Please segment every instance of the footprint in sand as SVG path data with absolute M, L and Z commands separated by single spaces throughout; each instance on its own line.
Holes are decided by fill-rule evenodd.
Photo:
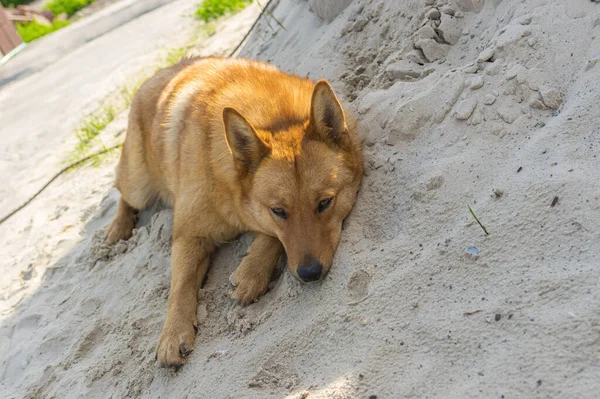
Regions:
M 367 297 L 369 292 L 369 285 L 373 277 L 366 270 L 361 269 L 354 272 L 347 283 L 348 295 L 351 304 L 361 301 Z

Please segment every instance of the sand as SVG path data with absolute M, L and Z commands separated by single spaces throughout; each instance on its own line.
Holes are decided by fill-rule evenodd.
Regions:
M 332 18 L 330 10 L 304 1 L 280 0 L 274 13 L 286 30 L 269 18 L 260 23 L 241 55 L 270 61 L 285 71 L 328 79 L 357 115 L 365 137 L 366 175 L 356 207 L 346 222 L 332 270 L 321 284 L 303 285 L 294 280 L 282 263 L 268 293 L 247 308 L 233 303 L 229 281 L 251 239 L 245 235 L 217 252 L 206 283 L 199 293 L 197 347 L 179 373 L 157 368 L 153 353 L 165 315 L 168 292 L 172 211 L 158 208 L 145 211 L 132 239 L 111 247 L 104 244 L 101 230 L 115 214 L 118 192 L 110 189 L 115 159 L 97 168 L 84 168 L 65 177 L 28 209 L 0 227 L 7 254 L 2 260 L 3 285 L 0 312 L 0 395 L 7 397 L 296 398 L 472 398 L 596 398 L 600 382 L 600 4 L 587 0 L 569 1 L 411 1 L 355 0 Z M 486 235 L 468 211 L 469 204 L 490 233 Z

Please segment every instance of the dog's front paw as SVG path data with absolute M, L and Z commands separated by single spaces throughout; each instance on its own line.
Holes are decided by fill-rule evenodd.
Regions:
M 105 230 L 107 243 L 111 245 L 114 244 L 120 240 L 127 240 L 132 236 L 132 232 L 135 225 L 135 220 L 133 217 L 129 219 L 123 218 L 115 219 Z
M 259 274 L 239 273 L 240 269 L 231 275 L 230 281 L 236 288 L 233 294 L 234 299 L 243 305 L 247 305 L 253 302 L 267 290 L 270 281 L 270 277 L 264 277 Z
M 158 360 L 160 367 L 173 368 L 176 370 L 182 366 L 185 362 L 185 358 L 193 351 L 197 329 L 194 321 L 180 321 L 178 322 L 166 322 L 160 336 L 156 354 L 156 359 Z

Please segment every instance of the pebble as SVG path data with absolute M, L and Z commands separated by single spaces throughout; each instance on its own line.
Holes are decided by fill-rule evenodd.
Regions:
M 479 110 L 475 110 L 472 115 L 470 119 L 467 123 L 471 122 L 469 123 L 472 125 L 478 125 L 482 123 L 483 121 L 483 117 L 480 111 Z
M 466 73 L 473 74 L 477 72 L 478 70 L 478 65 L 476 64 L 472 64 L 462 69 Z
M 504 191 L 500 189 L 494 189 L 493 191 L 493 195 L 497 198 L 501 198 L 504 194 Z
M 423 64 L 427 63 L 427 61 L 421 51 L 416 50 L 412 50 L 404 56 L 405 61 L 406 60 L 411 61 L 417 64 Z
M 415 47 L 421 49 L 424 55 L 429 62 L 433 62 L 437 60 L 442 59 L 447 53 L 449 49 L 448 45 L 438 43 L 438 42 L 432 39 L 420 39 L 415 43 Z
M 533 96 L 532 97 L 529 102 L 529 106 L 535 109 L 547 109 L 547 107 L 543 102 L 541 98 L 541 95 L 538 94 Z
M 522 25 L 529 25 L 531 23 L 532 19 L 531 17 L 527 17 L 520 21 L 521 26 Z
M 406 60 L 402 60 L 389 65 L 386 69 L 386 74 L 390 80 L 404 80 L 415 79 L 420 77 L 422 72 L 422 67 L 416 63 Z
M 455 112 L 455 118 L 458 120 L 465 120 L 469 118 L 473 112 L 477 105 L 477 101 L 473 98 L 469 98 L 460 102 L 457 106 Z
M 531 80 L 527 82 L 527 86 L 532 90 L 535 91 L 539 91 L 539 87 L 537 83 L 534 81 Z
M 456 11 L 452 8 L 448 6 L 445 6 L 440 9 L 440 10 L 442 13 L 453 16 L 455 15 Z
M 560 93 L 557 89 L 551 88 L 550 89 L 544 90 L 540 92 L 542 99 L 545 105 L 552 109 L 558 109 L 562 103 L 562 97 Z
M 512 104 L 507 106 L 499 108 L 497 111 L 501 119 L 508 124 L 512 124 L 522 113 L 521 109 L 517 104 Z
M 356 21 L 353 26 L 353 30 L 356 32 L 361 32 L 364 28 L 367 25 L 368 21 L 367 19 L 363 17 L 359 17 Z
M 495 320 L 496 322 L 500 321 L 502 316 L 500 315 L 502 314 L 495 314 Z
M 444 13 L 441 17 L 441 22 L 439 28 L 440 33 L 444 40 L 448 43 L 452 45 L 456 44 L 459 40 L 462 33 L 462 29 L 461 24 L 456 23 L 456 20 L 452 17 Z
M 492 134 L 501 138 L 502 138 L 507 134 L 507 130 L 500 126 L 496 125 L 492 127 Z
M 437 35 L 434 29 L 429 25 L 426 25 L 422 27 L 417 31 L 417 37 L 421 39 L 432 39 L 436 37 L 437 37 Z
M 433 8 L 427 13 L 427 17 L 432 20 L 439 20 L 441 16 L 441 14 L 439 10 L 435 8 Z
M 481 89 L 479 88 L 483 87 L 484 82 L 483 77 L 478 75 L 479 76 L 476 76 L 471 79 L 469 84 L 471 89 L 474 90 Z
M 496 101 L 496 97 L 494 95 L 490 94 L 486 94 L 484 97 L 483 102 L 485 105 L 491 105 Z
M 493 57 L 495 53 L 495 49 L 493 48 L 487 48 L 484 50 L 478 55 L 477 60 L 477 61 L 481 62 L 485 62 L 489 61 Z
M 485 69 L 486 74 L 492 76 L 493 76 L 497 75 L 500 71 L 502 67 L 502 59 L 496 59 L 493 63 L 489 64 Z
M 507 71 L 505 76 L 506 80 L 510 80 L 514 79 L 517 75 L 518 71 L 517 68 L 513 68 L 508 71 Z
M 527 41 L 530 46 L 533 47 L 537 42 L 538 41 L 534 38 L 529 38 Z

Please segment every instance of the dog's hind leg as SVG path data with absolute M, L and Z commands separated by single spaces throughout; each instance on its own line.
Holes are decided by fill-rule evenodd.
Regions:
M 264 234 L 258 233 L 248 250 L 248 254 L 244 258 L 234 273 L 230 276 L 230 281 L 236 288 L 234 295 L 235 299 L 239 302 L 246 305 L 251 303 L 266 291 L 271 280 L 272 275 L 278 261 L 283 252 L 283 247 L 278 239 Z
M 126 240 L 132 236 L 132 231 L 135 225 L 135 218 L 136 210 L 129 205 L 122 197 L 119 202 L 117 213 L 113 221 L 106 229 L 107 239 L 106 238 L 108 244 L 113 244 L 122 239 Z
M 135 225 L 135 216 L 138 210 L 145 208 L 158 195 L 152 185 L 151 178 L 143 155 L 144 147 L 141 129 L 134 119 L 130 117 L 129 125 L 120 160 L 116 170 L 115 187 L 120 191 L 121 196 L 117 212 L 113 221 L 105 230 L 107 234 L 106 240 L 111 245 L 122 239 L 126 240 L 132 236 L 132 231 Z

